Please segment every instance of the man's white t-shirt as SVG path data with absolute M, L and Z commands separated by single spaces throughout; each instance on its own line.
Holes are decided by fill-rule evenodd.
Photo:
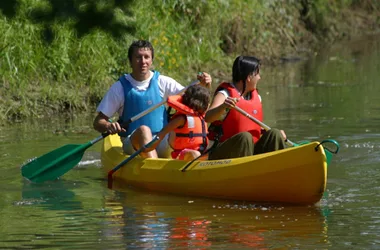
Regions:
M 96 111 L 102 113 L 108 117 L 113 117 L 117 112 L 120 117 L 122 115 L 124 107 L 124 91 L 121 83 L 122 82 L 118 81 L 113 84 L 105 95 L 102 100 L 98 106 Z M 160 95 L 165 101 L 168 96 L 174 95 L 179 93 L 184 87 L 179 83 L 173 79 L 167 76 L 159 75 L 158 80 L 158 84 Z M 146 91 L 153 76 L 153 72 L 151 71 L 150 77 L 143 81 L 137 81 L 129 74 L 123 76 L 130 82 L 134 89 L 138 91 Z

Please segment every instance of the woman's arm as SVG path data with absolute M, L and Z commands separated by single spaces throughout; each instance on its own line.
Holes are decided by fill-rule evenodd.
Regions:
M 208 110 L 205 115 L 205 121 L 209 123 L 210 123 L 216 120 L 219 120 L 221 116 L 225 111 L 226 108 L 224 104 L 223 106 L 225 99 L 226 101 L 226 96 L 223 94 L 219 92 L 215 95 L 215 96 Z
M 214 121 L 219 120 L 222 115 L 226 112 L 226 109 L 233 108 L 239 100 L 240 99 L 236 98 L 227 97 L 222 93 L 218 92 L 215 96 L 211 105 L 207 112 L 206 111 L 205 120 L 206 122 L 210 123 Z

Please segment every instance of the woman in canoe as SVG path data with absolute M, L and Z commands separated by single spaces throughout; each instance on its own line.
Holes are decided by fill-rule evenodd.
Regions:
M 258 93 L 257 86 L 260 79 L 260 60 L 255 57 L 249 56 L 240 56 L 235 59 L 232 70 L 232 83 L 222 82 L 217 88 L 214 94 L 214 98 L 205 116 L 205 121 L 211 123 L 210 128 L 209 138 L 218 144 L 209 152 L 209 160 L 232 158 L 240 157 L 263 153 L 285 148 L 285 140 L 286 136 L 284 132 L 277 129 L 272 129 L 268 131 L 263 131 L 259 125 L 244 116 L 234 109 L 235 106 L 239 107 L 260 121 L 263 121 L 261 98 Z
M 173 150 L 171 154 L 172 158 L 189 161 L 198 157 L 204 152 L 208 145 L 207 130 L 207 125 L 204 119 L 204 115 L 209 105 L 210 99 L 210 93 L 208 89 L 200 85 L 193 85 L 187 88 L 183 96 L 170 96 L 168 99 L 168 105 L 176 111 L 171 118 L 169 123 L 157 134 L 159 140 L 150 147 L 145 150 L 145 153 L 155 149 L 161 140 L 169 133 L 168 142 Z

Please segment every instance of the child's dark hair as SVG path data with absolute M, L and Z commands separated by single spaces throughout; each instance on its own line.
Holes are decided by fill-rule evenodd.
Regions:
M 210 93 L 209 89 L 198 84 L 196 85 L 189 86 L 182 97 L 182 103 L 192 109 L 196 112 L 200 114 L 204 114 L 207 111 L 210 100 Z
M 135 49 L 146 48 L 150 49 L 152 53 L 152 61 L 154 58 L 154 49 L 152 45 L 149 41 L 143 40 L 139 40 L 132 42 L 128 50 L 128 58 L 131 63 L 133 53 Z
M 242 80 L 244 83 L 242 94 L 245 90 L 246 82 L 245 82 L 248 76 L 252 74 L 256 74 L 259 73 L 261 62 L 260 64 L 260 59 L 257 58 L 252 56 L 238 56 L 235 60 L 233 64 L 232 73 L 232 77 L 233 83 L 236 83 Z

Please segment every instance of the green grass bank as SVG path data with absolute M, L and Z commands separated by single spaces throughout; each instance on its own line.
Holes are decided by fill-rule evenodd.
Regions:
M 127 48 L 134 39 L 146 39 L 151 41 L 155 48 L 155 56 L 154 67 L 162 73 L 168 75 L 185 84 L 191 82 L 198 71 L 207 71 L 217 78 L 229 79 L 230 65 L 238 54 L 255 55 L 263 59 L 265 63 L 278 63 L 280 58 L 310 54 L 322 44 L 331 43 L 340 40 L 377 32 L 380 24 L 380 1 L 362 0 L 227 0 L 173 0 L 161 1 L 147 0 L 143 1 L 131 0 L 77 0 L 65 1 L 43 0 L 9 0 L 0 2 L 0 32 L 2 36 L 0 43 L 0 124 L 11 122 L 21 122 L 27 119 L 48 117 L 59 113 L 94 112 L 95 106 L 112 83 L 124 72 L 128 72 Z

